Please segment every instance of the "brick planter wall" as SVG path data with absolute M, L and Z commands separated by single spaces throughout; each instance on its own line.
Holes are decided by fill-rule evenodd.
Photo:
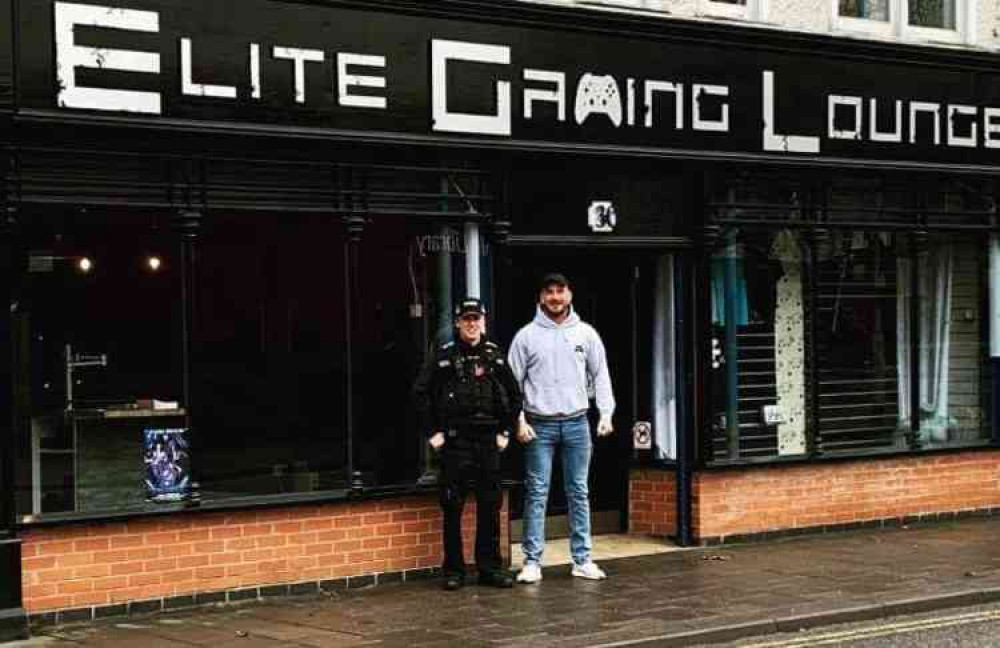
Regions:
M 31 613 L 116 606 L 123 603 L 286 584 L 313 583 L 382 574 L 398 577 L 409 572 L 441 566 L 441 514 L 436 494 L 359 502 L 347 502 L 220 513 L 185 513 L 111 523 L 83 523 L 28 529 L 23 532 L 22 576 L 25 609 Z M 475 503 L 470 497 L 463 522 L 467 560 L 471 560 L 475 523 Z M 501 514 L 501 550 L 509 563 L 509 510 L 506 499 Z
M 971 451 L 961 453 L 847 461 L 827 464 L 764 466 L 701 472 L 695 476 L 693 511 L 696 535 L 701 541 L 723 539 L 727 536 L 936 515 L 942 513 L 982 510 L 1000 507 L 1000 451 Z
M 664 470 L 632 470 L 629 479 L 629 533 L 662 536 L 673 535 L 676 531 L 676 475 L 674 471 Z

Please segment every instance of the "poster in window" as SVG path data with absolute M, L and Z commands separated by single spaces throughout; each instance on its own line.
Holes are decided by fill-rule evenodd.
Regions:
M 143 446 L 144 478 L 147 499 L 154 502 L 169 502 L 187 499 L 191 493 L 189 441 L 186 428 L 145 428 L 143 432 Z

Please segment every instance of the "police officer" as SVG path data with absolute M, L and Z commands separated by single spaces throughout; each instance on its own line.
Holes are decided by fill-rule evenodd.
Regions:
M 445 590 L 458 590 L 464 585 L 465 567 L 462 545 L 461 518 L 470 483 L 474 485 L 477 507 L 475 555 L 479 584 L 505 588 L 512 586 L 512 577 L 503 570 L 499 550 L 499 510 L 501 501 L 500 454 L 509 444 L 509 431 L 515 428 L 521 405 L 521 395 L 500 347 L 485 338 L 485 307 L 479 299 L 466 298 L 455 309 L 456 340 L 438 348 L 423 369 L 414 388 L 415 406 L 421 427 L 428 435 L 428 443 L 441 455 L 440 500 L 443 512 Z

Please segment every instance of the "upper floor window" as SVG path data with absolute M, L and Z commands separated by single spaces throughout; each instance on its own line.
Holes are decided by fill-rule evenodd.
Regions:
M 859 31 L 892 38 L 959 43 L 970 43 L 974 35 L 973 24 L 974 0 L 835 0 L 835 28 L 839 31 Z
M 702 16 L 716 18 L 727 18 L 751 20 L 763 20 L 766 13 L 766 6 L 767 0 L 698 0 L 698 13 Z M 669 6 L 673 0 L 580 0 L 579 4 L 597 7 L 669 12 Z
M 760 21 L 764 19 L 766 0 L 701 0 L 699 6 L 699 13 L 705 16 L 743 19 Z
M 665 10 L 666 0 L 581 0 L 578 4 L 611 9 L 626 9 L 652 11 L 661 11 Z

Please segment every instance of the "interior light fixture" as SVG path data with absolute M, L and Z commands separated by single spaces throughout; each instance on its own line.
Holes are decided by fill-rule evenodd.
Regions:
M 146 264 L 148 269 L 154 272 L 160 270 L 162 265 L 162 261 L 160 257 L 156 255 L 149 255 L 146 260 Z
M 93 269 L 93 264 L 90 258 L 85 256 L 79 258 L 76 265 L 79 270 L 84 273 L 88 273 Z

